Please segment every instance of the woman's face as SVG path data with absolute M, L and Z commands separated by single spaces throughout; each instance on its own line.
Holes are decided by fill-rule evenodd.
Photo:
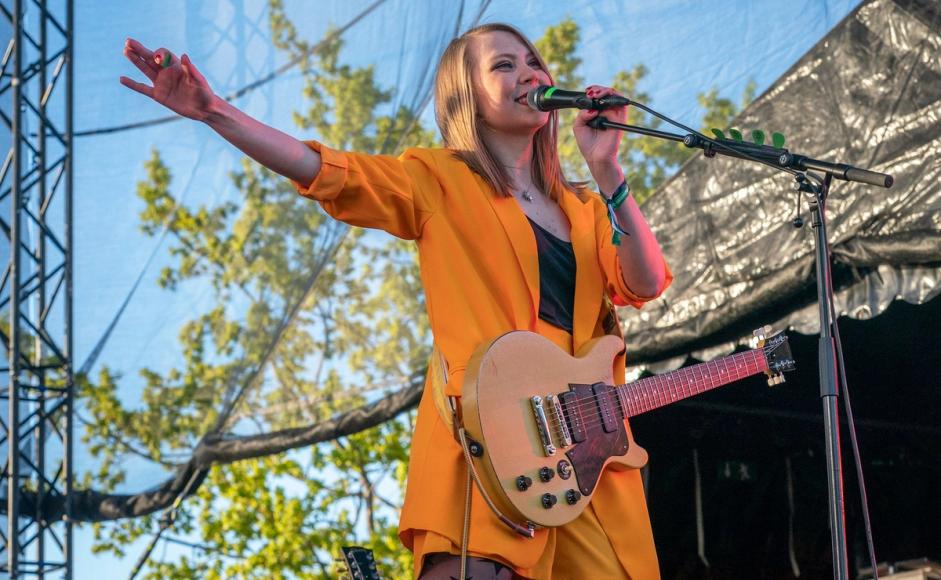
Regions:
M 487 127 L 498 133 L 517 134 L 533 134 L 548 121 L 549 113 L 537 111 L 529 107 L 526 102 L 527 93 L 538 86 L 551 84 L 548 75 L 540 66 L 539 62 L 525 44 L 513 34 L 502 31 L 491 31 L 473 39 L 469 47 L 475 65 L 473 72 L 478 112 Z

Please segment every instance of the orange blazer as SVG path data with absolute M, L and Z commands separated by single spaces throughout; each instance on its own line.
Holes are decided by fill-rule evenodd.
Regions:
M 301 194 L 319 202 L 332 217 L 355 226 L 381 229 L 395 236 L 416 241 L 429 318 L 435 342 L 448 365 L 447 395 L 460 396 L 465 368 L 475 349 L 487 340 L 513 330 L 536 330 L 540 290 L 537 248 L 532 228 L 515 199 L 499 195 L 448 150 L 411 148 L 397 158 L 334 151 L 316 142 L 308 143 L 322 155 L 322 169 L 311 185 L 295 184 Z M 460 448 L 437 411 L 427 382 L 413 436 L 406 493 L 400 521 L 399 538 L 411 550 L 414 530 L 431 530 L 461 545 L 466 469 Z M 583 198 L 568 191 L 561 196 L 560 205 L 571 225 L 571 239 L 577 265 L 572 344 L 574 352 L 610 325 L 613 312 L 606 297 L 638 307 L 654 297 L 637 296 L 624 283 L 604 204 L 594 195 Z M 592 503 L 625 568 L 636 578 L 658 577 L 657 564 L 640 477 L 636 470 L 604 473 Z M 550 530 L 538 530 L 535 540 L 523 538 L 510 531 L 493 516 L 475 489 L 471 518 L 470 551 L 498 555 L 522 569 L 531 568 L 542 554 Z M 614 379 L 624 383 L 624 360 L 619 358 Z M 664 288 L 673 279 L 668 270 Z

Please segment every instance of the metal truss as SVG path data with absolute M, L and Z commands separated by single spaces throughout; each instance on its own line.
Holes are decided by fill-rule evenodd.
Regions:
M 0 449 L 6 459 L 0 478 L 0 576 L 44 578 L 48 574 L 71 579 L 72 533 L 71 519 L 73 402 L 72 325 L 72 123 L 73 0 L 0 0 L 0 39 L 8 37 L 0 65 L 0 155 L 5 150 L 0 167 L 0 264 L 7 262 L 0 276 L 0 339 L 6 360 L 0 363 Z M 53 501 L 65 509 L 48 510 Z

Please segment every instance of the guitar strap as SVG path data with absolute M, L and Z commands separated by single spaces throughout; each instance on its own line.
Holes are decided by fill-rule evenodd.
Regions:
M 455 415 L 460 419 L 460 405 L 451 397 L 447 396 L 445 391 L 448 380 L 448 364 L 443 354 L 435 343 L 434 345 L 429 367 L 432 396 L 436 409 L 441 419 L 450 429 L 456 441 L 460 442 L 455 425 Z
M 462 535 L 462 569 L 466 558 L 466 552 L 469 535 L 469 527 L 471 500 L 471 480 L 475 485 L 488 506 L 498 519 L 516 533 L 528 538 L 534 538 L 534 528 L 532 524 L 522 525 L 518 524 L 502 513 L 492 500 L 480 480 L 473 462 L 470 446 L 463 424 L 461 411 L 462 407 L 459 398 L 446 395 L 445 390 L 448 380 L 448 363 L 435 343 L 429 364 L 432 395 L 436 409 L 443 422 L 451 428 L 452 434 L 462 449 L 468 473 L 465 502 L 464 527 Z

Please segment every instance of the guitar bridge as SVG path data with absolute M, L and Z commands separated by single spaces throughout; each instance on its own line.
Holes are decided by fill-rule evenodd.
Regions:
M 531 397 L 531 404 L 533 409 L 535 422 L 541 439 L 546 456 L 551 456 L 556 453 L 556 449 L 552 442 L 547 419 L 545 411 L 543 406 L 542 397 L 536 396 Z
M 547 395 L 545 400 L 548 405 L 550 413 L 557 426 L 557 433 L 562 447 L 566 447 L 572 445 L 572 439 L 561 408 L 558 398 L 552 395 Z

